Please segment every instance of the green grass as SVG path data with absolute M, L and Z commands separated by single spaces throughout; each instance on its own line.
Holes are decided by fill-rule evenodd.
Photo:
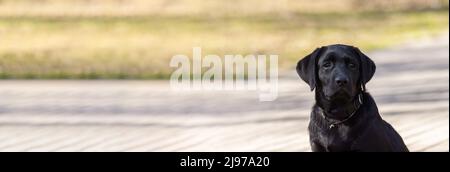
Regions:
M 440 10 L 418 11 L 398 11 L 380 12 L 374 11 L 340 12 L 292 12 L 287 15 L 276 13 L 259 13 L 247 15 L 221 15 L 215 16 L 193 15 L 181 16 L 171 15 L 101 16 L 0 16 L 0 78 L 7 79 L 166 79 L 174 69 L 169 67 L 169 59 L 176 54 L 192 55 L 192 47 L 199 46 L 203 48 L 203 55 L 210 53 L 221 55 L 230 54 L 279 54 L 280 68 L 285 69 L 292 68 L 297 61 L 318 46 L 335 43 L 342 43 L 356 45 L 366 52 L 390 46 L 412 39 L 439 34 L 448 30 L 448 8 Z

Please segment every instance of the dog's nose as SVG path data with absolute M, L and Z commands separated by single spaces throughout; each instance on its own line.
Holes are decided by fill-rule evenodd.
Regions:
M 342 86 L 347 85 L 348 81 L 348 79 L 344 77 L 337 77 L 335 80 L 335 81 L 338 86 Z

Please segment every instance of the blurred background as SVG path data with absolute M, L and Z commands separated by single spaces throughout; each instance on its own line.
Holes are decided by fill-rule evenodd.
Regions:
M 294 69 L 296 62 L 317 47 L 328 44 L 341 43 L 358 46 L 377 63 L 377 74 L 368 86 L 378 104 L 381 113 L 401 134 L 412 151 L 448 151 L 448 98 L 449 64 L 448 49 L 449 1 L 444 0 L 246 0 L 46 0 L 0 0 L 0 151 L 310 151 L 306 127 L 313 97 L 306 84 L 299 80 Z M 170 89 L 167 80 L 174 69 L 169 67 L 169 61 L 175 54 L 185 54 L 191 57 L 193 47 L 201 47 L 204 54 L 278 54 L 280 67 L 279 98 L 272 102 L 258 102 L 257 93 L 251 91 L 193 92 L 175 92 Z
M 394 45 L 415 38 L 437 34 L 448 27 L 448 0 L 442 0 L 310 0 L 283 0 L 275 2 L 270 0 L 215 0 L 209 1 L 197 0 L 107 0 L 0 0 L 0 78 L 11 79 L 167 79 L 173 69 L 168 67 L 169 59 L 176 54 L 192 55 L 192 47 L 202 47 L 203 52 L 222 55 L 226 53 L 239 54 L 279 54 L 281 68 L 291 68 L 296 61 L 317 46 L 337 42 L 358 45 L 361 49 L 369 51 Z

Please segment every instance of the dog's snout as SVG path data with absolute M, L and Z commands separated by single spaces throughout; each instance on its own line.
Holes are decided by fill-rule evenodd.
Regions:
M 344 77 L 337 77 L 336 76 L 335 81 L 338 86 L 344 86 L 348 84 L 348 79 Z

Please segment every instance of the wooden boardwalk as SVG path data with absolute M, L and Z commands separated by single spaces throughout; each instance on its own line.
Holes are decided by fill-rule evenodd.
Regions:
M 313 96 L 306 85 L 300 81 L 294 72 L 288 72 L 283 74 L 279 81 L 279 98 L 272 102 L 259 102 L 257 92 L 246 91 L 232 92 L 218 92 L 208 91 L 183 93 L 171 91 L 166 81 L 0 81 L 0 151 L 310 151 L 306 128 Z M 404 45 L 381 51 L 370 53 L 378 67 L 374 78 L 367 86 L 376 100 L 383 118 L 394 126 L 403 138 L 411 151 L 449 151 L 449 52 L 448 35 L 428 41 L 423 41 L 419 44 Z

